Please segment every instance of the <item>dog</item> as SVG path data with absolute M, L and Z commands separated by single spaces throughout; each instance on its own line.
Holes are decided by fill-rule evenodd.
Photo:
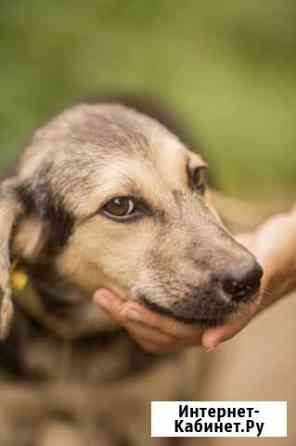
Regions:
M 97 288 L 109 288 L 124 298 L 137 300 L 153 310 L 185 322 L 207 327 L 224 323 L 257 296 L 263 271 L 254 256 L 235 240 L 223 225 L 211 206 L 206 182 L 207 164 L 200 155 L 191 151 L 170 131 L 155 119 L 124 105 L 112 103 L 81 103 L 65 111 L 35 132 L 34 136 L 16 164 L 14 171 L 0 185 L 0 334 L 2 339 L 8 338 L 1 351 L 5 354 L 5 344 L 12 347 L 6 355 L 17 352 L 11 362 L 19 377 L 40 381 L 58 376 L 52 365 L 59 362 L 61 338 L 71 345 L 71 377 L 92 382 L 108 380 L 112 382 L 136 369 L 146 370 L 154 360 L 135 346 L 127 348 L 122 342 L 122 335 L 91 302 L 91 297 Z M 119 343 L 114 361 L 109 370 L 104 359 L 111 338 L 113 344 L 114 336 Z M 45 343 L 49 348 L 53 359 L 38 365 Z M 13 285 L 12 275 L 23 279 L 23 286 Z M 93 373 L 91 378 L 85 378 L 86 370 Z

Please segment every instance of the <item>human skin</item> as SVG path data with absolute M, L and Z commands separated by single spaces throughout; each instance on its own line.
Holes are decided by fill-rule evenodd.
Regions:
M 172 318 L 160 315 L 149 310 L 137 302 L 123 300 L 118 296 L 106 289 L 100 289 L 95 293 L 94 300 L 110 317 L 126 329 L 130 335 L 143 348 L 147 351 L 155 353 L 161 353 L 175 351 L 188 346 L 203 346 L 207 351 L 211 351 L 221 343 L 231 338 L 241 331 L 257 314 L 292 291 L 296 288 L 296 211 L 294 210 L 289 213 L 277 215 L 268 220 L 253 233 L 238 236 L 238 240 L 254 253 L 264 270 L 260 292 L 258 298 L 246 307 L 243 312 L 227 324 L 204 330 L 197 327 L 179 322 Z

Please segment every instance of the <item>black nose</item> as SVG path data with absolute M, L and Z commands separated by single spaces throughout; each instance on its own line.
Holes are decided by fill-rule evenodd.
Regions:
M 233 300 L 242 301 L 247 297 L 254 294 L 259 289 L 262 275 L 263 271 L 261 267 L 256 261 L 247 263 L 241 265 L 239 264 L 227 268 L 224 273 L 222 279 L 222 285 L 223 289 L 227 294 L 231 296 Z

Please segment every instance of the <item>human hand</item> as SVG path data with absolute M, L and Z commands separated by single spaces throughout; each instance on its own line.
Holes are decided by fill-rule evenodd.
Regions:
M 257 304 L 250 304 L 242 316 L 235 320 L 233 323 L 205 330 L 192 324 L 186 324 L 178 321 L 173 318 L 153 312 L 139 303 L 125 300 L 107 289 L 100 289 L 95 292 L 94 302 L 99 305 L 110 318 L 126 329 L 132 338 L 145 350 L 152 353 L 165 353 L 177 351 L 185 347 L 196 346 L 203 346 L 207 351 L 211 351 L 220 343 L 232 337 L 246 325 L 257 311 Z
M 125 328 L 133 339 L 145 350 L 152 353 L 161 353 L 177 351 L 184 347 L 188 346 L 199 345 L 201 342 L 202 331 L 199 327 L 179 322 L 173 318 L 161 315 L 151 311 L 137 302 L 123 299 L 109 290 L 105 289 L 100 289 L 95 293 L 94 300 L 105 312 L 112 319 Z

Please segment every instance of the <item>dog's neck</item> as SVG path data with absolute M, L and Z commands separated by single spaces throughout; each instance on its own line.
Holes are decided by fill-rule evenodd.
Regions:
M 48 330 L 58 336 L 65 339 L 74 339 L 85 336 L 90 336 L 98 335 L 103 332 L 113 331 L 116 327 L 91 300 L 90 296 L 77 287 L 58 275 L 50 265 L 46 264 L 25 264 L 18 267 L 27 278 L 24 288 L 20 289 L 14 289 L 14 298 L 22 308 L 24 312 L 34 319 Z

